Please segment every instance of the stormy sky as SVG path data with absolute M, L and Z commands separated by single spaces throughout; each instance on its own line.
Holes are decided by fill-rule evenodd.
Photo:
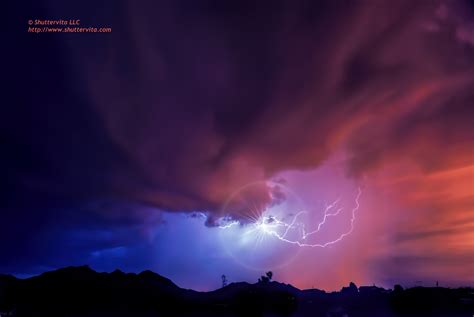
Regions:
M 333 290 L 354 281 L 360 284 L 433 284 L 437 280 L 448 285 L 473 285 L 474 272 L 474 4 L 470 1 L 115 1 L 103 2 L 21 1 L 8 5 L 7 34 L 4 40 L 6 87 L 1 108 L 0 139 L 3 153 L 0 157 L 0 272 L 26 276 L 67 265 L 90 264 L 94 269 L 136 271 L 150 269 L 171 278 L 181 286 L 206 290 L 218 287 L 223 272 L 232 280 L 256 280 L 263 270 L 262 263 L 274 270 L 276 279 L 304 288 L 313 286 Z M 337 221 L 327 223 L 324 239 L 347 231 L 357 191 L 362 191 L 351 235 L 326 249 L 285 246 L 270 237 L 253 261 L 243 262 L 241 254 L 219 227 L 223 218 L 244 227 L 271 208 L 304 208 L 313 218 L 320 218 L 326 205 L 340 197 L 346 206 Z M 111 34 L 28 34 L 28 19 L 81 19 L 82 25 L 112 27 Z M 241 204 L 237 194 L 252 202 L 252 208 Z

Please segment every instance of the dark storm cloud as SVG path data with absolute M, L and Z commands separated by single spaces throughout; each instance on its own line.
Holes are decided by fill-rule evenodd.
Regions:
M 358 177 L 390 161 L 407 157 L 430 171 L 467 164 L 473 133 L 470 126 L 474 64 L 472 40 L 472 13 L 464 2 L 399 1 L 395 2 L 315 1 L 229 2 L 207 1 L 112 2 L 100 9 L 94 4 L 46 1 L 41 4 L 12 7 L 9 25 L 19 29 L 9 34 L 7 50 L 8 98 L 2 107 L 1 138 L 4 155 L 0 157 L 2 172 L 2 218 L 0 223 L 1 249 L 13 250 L 4 241 L 15 236 L 18 250 L 33 249 L 32 237 L 58 225 L 54 219 L 67 209 L 73 214 L 61 222 L 79 228 L 93 222 L 114 229 L 120 227 L 104 208 L 85 210 L 77 204 L 98 199 L 141 202 L 169 211 L 207 211 L 213 219 L 221 215 L 221 207 L 232 194 L 249 183 L 268 179 L 282 170 L 315 168 L 332 154 L 341 150 L 349 152 L 348 172 Z M 113 27 L 112 34 L 30 34 L 24 31 L 25 21 L 33 17 L 80 17 L 84 24 Z M 260 209 L 273 202 L 268 189 L 253 195 Z M 142 218 L 138 208 L 130 208 L 131 219 Z M 241 219 L 241 210 L 232 215 Z
M 92 262 L 101 254 L 111 254 L 111 250 L 125 250 L 129 248 L 146 247 L 152 239 L 154 230 L 162 223 L 161 212 L 157 209 L 133 203 L 123 202 L 100 202 L 76 204 L 64 204 L 60 207 L 46 206 L 38 203 L 35 207 L 2 209 L 2 223 L 0 223 L 0 250 L 3 255 L 0 264 L 0 271 L 19 273 L 29 272 L 40 264 L 44 269 Z M 144 258 L 143 253 L 139 259 Z
M 346 142 L 350 145 L 350 172 L 356 176 L 383 163 L 386 159 L 407 154 L 426 163 L 414 149 L 421 139 L 445 134 L 456 122 L 458 134 L 450 134 L 455 141 L 470 138 L 465 118 L 471 96 L 466 94 L 472 84 L 472 50 L 455 35 L 461 21 L 439 16 L 442 5 L 437 2 L 376 4 L 369 2 L 359 5 L 349 2 L 324 2 L 227 3 L 206 2 L 129 4 L 112 6 L 117 13 L 111 20 L 115 32 L 103 38 L 99 46 L 85 45 L 87 40 L 65 39 L 71 48 L 70 62 L 86 82 L 84 89 L 95 115 L 101 119 L 109 141 L 131 163 L 114 170 L 105 186 L 109 190 L 171 210 L 204 210 L 218 213 L 223 202 L 240 187 L 257 180 L 262 180 L 281 170 L 314 168 Z M 437 164 L 436 151 L 451 141 L 449 135 L 442 138 L 424 155 L 434 157 L 429 163 Z M 454 97 L 462 100 L 456 102 L 460 111 L 451 111 Z M 422 138 L 412 138 L 420 130 Z M 445 120 L 445 114 L 451 114 L 452 120 Z M 437 24 L 435 31 L 426 26 Z

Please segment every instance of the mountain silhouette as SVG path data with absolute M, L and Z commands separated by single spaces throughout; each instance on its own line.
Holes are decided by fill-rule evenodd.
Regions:
M 451 289 L 439 287 L 428 288 L 418 287 L 405 290 L 398 285 L 393 291 L 374 286 L 364 286 L 358 287 L 353 283 L 337 292 L 330 293 L 317 289 L 301 290 L 290 285 L 274 281 L 266 280 L 253 284 L 245 282 L 232 283 L 222 288 L 208 292 L 201 292 L 180 288 L 169 279 L 148 270 L 137 274 L 116 270 L 110 273 L 99 273 L 86 266 L 60 268 L 25 280 L 9 275 L 0 275 L 0 316 L 180 316 L 322 316 L 326 317 L 359 316 L 427 316 L 470 317 L 474 315 L 474 290 L 470 288 Z

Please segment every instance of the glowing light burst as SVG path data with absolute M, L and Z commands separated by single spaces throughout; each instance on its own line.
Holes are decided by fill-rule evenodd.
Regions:
M 309 243 L 310 238 L 318 233 L 327 223 L 327 218 L 339 216 L 345 208 L 339 206 L 340 198 L 325 207 L 323 216 L 321 220 L 314 229 L 308 231 L 304 222 L 299 220 L 303 214 L 308 214 L 306 210 L 300 211 L 293 215 L 291 221 L 285 221 L 285 219 L 270 214 L 272 210 L 266 210 L 260 215 L 254 210 L 250 210 L 255 216 L 248 216 L 252 221 L 248 224 L 242 226 L 246 228 L 242 234 L 246 236 L 250 235 L 254 237 L 256 245 L 267 237 L 273 237 L 283 242 L 301 247 L 319 247 L 324 248 L 339 242 L 352 233 L 354 229 L 354 223 L 356 219 L 356 213 L 360 206 L 359 201 L 362 191 L 358 187 L 358 192 L 355 198 L 355 204 L 351 211 L 350 227 L 347 231 L 340 233 L 338 237 L 332 240 L 322 243 Z M 229 229 L 242 224 L 238 221 L 224 218 L 218 227 L 223 230 Z

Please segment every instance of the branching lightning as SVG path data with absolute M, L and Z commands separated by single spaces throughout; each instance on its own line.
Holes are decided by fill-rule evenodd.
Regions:
M 308 231 L 304 222 L 299 220 L 301 215 L 308 213 L 308 211 L 300 211 L 293 215 L 291 221 L 287 221 L 283 218 L 279 218 L 275 216 L 266 214 L 266 212 L 259 214 L 255 207 L 250 210 L 251 215 L 247 217 L 251 220 L 249 224 L 245 225 L 247 228 L 243 235 L 256 234 L 257 242 L 262 240 L 266 236 L 272 236 L 283 242 L 301 247 L 319 247 L 324 248 L 334 244 L 340 241 L 353 232 L 356 213 L 360 206 L 359 201 L 362 192 L 359 187 L 355 200 L 355 204 L 351 211 L 350 228 L 346 231 L 342 233 L 335 239 L 322 243 L 312 243 L 308 242 L 310 237 L 317 234 L 327 224 L 326 222 L 329 217 L 336 217 L 343 211 L 343 207 L 339 207 L 340 199 L 336 200 L 330 204 L 326 205 L 323 216 L 321 220 L 314 229 Z M 224 230 L 242 224 L 238 221 L 224 218 L 218 227 Z M 293 237 L 288 237 L 291 232 Z

